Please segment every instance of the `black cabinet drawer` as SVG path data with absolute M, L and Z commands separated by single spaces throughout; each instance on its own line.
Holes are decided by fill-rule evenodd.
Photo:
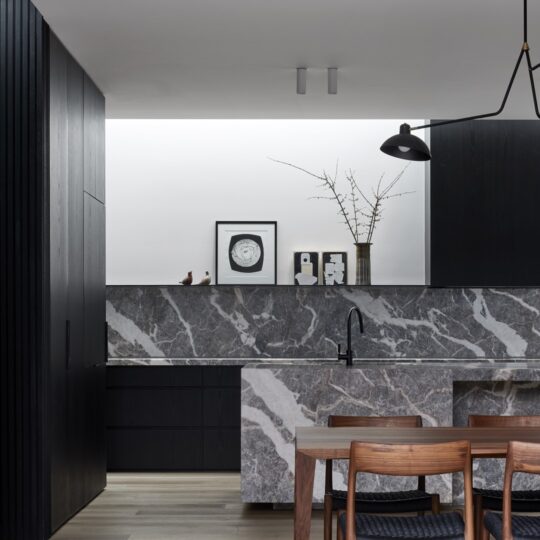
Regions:
M 201 390 L 197 388 L 169 388 L 165 387 L 151 388 L 119 388 L 107 389 L 107 426 L 139 426 L 143 427 L 154 426 L 170 426 L 185 427 L 202 425 L 202 399 Z
M 240 429 L 208 429 L 204 431 L 204 470 L 240 470 Z
M 201 430 L 149 429 L 125 429 L 108 429 L 107 436 L 108 464 L 108 470 L 115 471 L 142 471 L 202 470 L 203 464 L 202 452 L 203 448 L 203 435 Z
M 107 407 L 108 469 L 129 471 L 160 470 L 240 470 L 241 366 L 177 366 L 167 367 L 123 366 L 107 367 Z
M 202 368 L 195 366 L 172 366 L 168 367 L 144 366 L 131 366 L 127 367 L 119 366 L 107 368 L 107 386 L 110 387 L 122 386 L 127 387 L 158 387 L 162 386 L 169 387 L 202 386 Z
M 203 421 L 205 427 L 240 427 L 241 406 L 240 401 L 240 390 L 237 388 L 203 388 Z
M 206 366 L 201 369 L 203 369 L 203 382 L 204 386 L 229 387 L 241 387 L 241 366 Z

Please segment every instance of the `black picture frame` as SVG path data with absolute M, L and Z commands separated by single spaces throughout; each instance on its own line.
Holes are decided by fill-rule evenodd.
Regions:
M 224 221 L 215 221 L 215 285 L 222 285 L 247 286 L 252 285 L 277 285 L 277 221 L 263 221 L 257 220 L 249 221 L 245 220 L 241 221 L 228 220 Z M 220 250 L 226 249 L 229 255 L 232 244 L 230 240 L 226 243 L 226 247 L 219 242 L 219 231 L 221 226 L 225 226 L 229 225 L 254 226 L 266 225 L 273 228 L 273 247 L 264 245 L 262 249 L 265 258 L 268 254 L 269 248 L 273 254 L 274 262 L 272 266 L 273 279 L 269 282 L 242 281 L 242 276 L 252 276 L 258 272 L 237 271 L 231 266 L 230 270 L 235 271 L 238 275 L 238 281 L 234 282 L 227 281 L 227 283 L 220 282 L 220 267 L 219 263 L 220 257 Z M 252 236 L 251 233 L 244 233 L 240 232 L 235 236 L 242 237 L 247 237 Z M 261 260 L 261 270 L 263 264 Z

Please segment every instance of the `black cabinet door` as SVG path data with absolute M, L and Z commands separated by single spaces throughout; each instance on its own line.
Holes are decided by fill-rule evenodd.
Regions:
M 53 531 L 70 517 L 70 465 L 71 461 L 68 431 L 68 380 L 67 376 L 69 324 L 68 304 L 69 264 L 69 216 L 68 163 L 67 70 L 68 60 L 66 51 L 55 36 L 51 33 L 50 46 L 50 103 L 49 107 L 50 169 L 50 369 L 50 463 L 51 527 Z
M 85 352 L 84 373 L 84 387 L 81 393 L 85 399 L 84 418 L 84 452 L 85 458 L 84 463 L 85 479 L 84 486 L 85 496 L 88 501 L 96 496 L 106 485 L 105 392 L 106 385 L 105 312 L 105 206 L 89 194 L 84 193 L 84 348 Z
M 100 201 L 105 203 L 105 102 L 104 97 L 89 76 L 85 73 L 84 86 L 84 160 L 85 166 L 84 187 L 85 191 L 89 193 Z
M 84 74 L 82 69 L 71 55 L 67 54 L 67 109 L 68 151 L 67 155 L 68 171 L 68 275 L 69 362 L 67 366 L 68 391 L 67 396 L 68 437 L 70 461 L 70 514 L 85 506 L 87 500 L 84 486 L 80 479 L 80 473 L 84 470 L 85 456 L 84 425 L 83 421 L 85 405 L 81 389 L 84 385 L 84 262 L 83 239 L 84 214 L 83 197 L 84 181 L 83 172 L 84 168 L 83 155 L 83 100 Z
M 89 114 L 103 114 L 103 108 L 86 108 L 86 74 L 56 37 L 51 33 L 50 48 L 50 221 L 51 338 L 50 450 L 51 530 L 56 530 L 101 491 L 105 485 L 106 451 L 104 410 L 105 396 L 105 212 L 103 204 L 85 192 L 87 178 L 95 178 L 99 160 L 103 160 L 103 137 L 98 141 L 99 130 L 92 130 L 93 136 L 86 137 L 86 126 L 103 125 L 104 118 L 90 119 Z

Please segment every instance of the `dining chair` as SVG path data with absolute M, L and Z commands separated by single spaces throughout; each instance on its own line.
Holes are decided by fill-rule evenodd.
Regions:
M 486 540 L 489 536 L 484 527 L 484 514 L 486 510 L 502 511 L 503 505 L 503 490 L 473 488 L 473 496 L 475 515 L 476 532 L 477 538 Z M 535 427 L 540 428 L 540 416 L 512 416 L 470 415 L 468 421 L 469 427 L 481 428 L 484 427 L 498 427 L 502 428 L 509 427 Z M 512 507 L 515 512 L 540 512 L 540 490 L 512 491 Z
M 497 540 L 531 540 L 540 538 L 540 517 L 520 515 L 516 516 L 511 514 L 514 510 L 514 495 L 512 491 L 512 482 L 514 473 L 519 472 L 534 474 L 540 474 L 540 444 L 511 441 L 508 446 L 503 491 L 503 509 L 502 513 L 487 512 L 484 519 L 485 529 Z
M 382 492 L 357 492 L 354 497 L 357 504 L 357 511 L 365 513 L 402 513 L 431 511 L 433 513 L 438 513 L 440 504 L 438 494 L 428 494 L 425 489 L 425 476 L 418 476 L 418 486 L 416 490 Z M 379 417 L 361 416 L 339 416 L 333 415 L 328 417 L 328 427 L 422 427 L 422 416 L 383 416 Z M 325 492 L 324 501 L 324 540 L 332 540 L 332 522 L 333 512 L 346 509 L 347 491 L 333 489 L 333 460 L 329 459 L 326 462 Z
M 340 538 L 344 536 L 346 540 L 409 540 L 416 539 L 473 540 L 474 531 L 472 497 L 472 479 L 470 441 L 465 441 L 431 444 L 385 444 L 356 442 L 351 442 L 350 453 L 346 512 L 339 512 Z M 369 515 L 355 512 L 355 495 L 357 476 L 358 472 L 399 476 L 435 475 L 462 472 L 464 476 L 465 509 L 464 520 L 460 512 L 454 512 L 421 516 L 397 516 Z

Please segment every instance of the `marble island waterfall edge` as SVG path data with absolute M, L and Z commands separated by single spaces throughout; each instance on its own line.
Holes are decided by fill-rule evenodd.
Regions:
M 245 286 L 184 287 L 180 286 L 108 286 L 107 291 L 107 320 L 109 324 L 109 355 L 118 358 L 334 358 L 338 344 L 345 342 L 345 317 L 350 306 L 358 306 L 364 315 L 365 333 L 361 340 L 354 335 L 355 353 L 364 358 L 528 358 L 540 357 L 540 288 L 451 288 L 439 289 L 420 286 L 331 287 Z
M 278 365 L 270 363 L 246 365 L 242 370 L 241 429 L 241 489 L 243 502 L 266 503 L 293 503 L 294 481 L 294 444 L 295 428 L 299 426 L 325 425 L 329 414 L 382 415 L 421 414 L 425 426 L 465 425 L 467 414 L 540 414 L 540 363 L 512 364 L 435 365 L 431 364 L 380 366 L 369 367 L 367 362 L 360 366 L 349 368 L 317 364 L 310 366 Z M 462 480 L 459 475 L 427 478 L 427 488 L 439 493 L 443 502 L 459 501 L 462 494 Z M 475 460 L 475 483 L 484 487 L 502 486 L 502 466 L 500 460 Z M 364 475 L 361 480 L 363 490 L 414 489 L 414 480 Z M 324 482 L 324 465 L 318 462 L 316 470 L 314 500 L 322 501 Z M 336 489 L 345 489 L 346 462 L 336 462 L 334 480 Z M 516 489 L 540 488 L 539 479 L 529 476 L 516 479 Z

